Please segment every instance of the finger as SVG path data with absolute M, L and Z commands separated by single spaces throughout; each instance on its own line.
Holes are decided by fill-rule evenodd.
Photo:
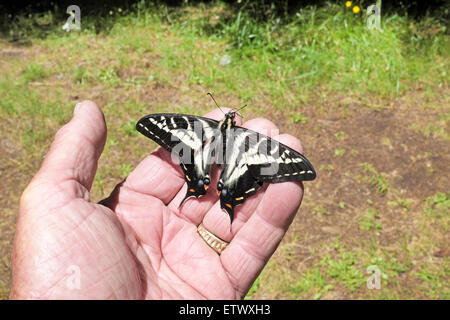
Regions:
M 159 148 L 142 161 L 128 177 L 123 185 L 124 187 L 136 192 L 152 196 L 162 200 L 166 205 L 177 195 L 184 184 L 184 175 L 179 165 L 174 163 L 171 158 L 171 154 L 159 146 Z M 215 109 L 204 116 L 216 120 L 221 120 L 224 115 L 220 109 Z M 182 199 L 180 199 L 175 208 L 178 212 L 178 207 Z M 222 108 L 223 112 L 227 112 L 231 109 Z
M 222 239 L 227 241 L 231 240 L 232 235 L 236 233 L 249 217 L 256 209 L 259 203 L 262 199 L 264 195 L 264 191 L 267 187 L 265 184 L 257 194 L 247 199 L 242 205 L 235 207 L 235 216 L 230 233 L 230 218 L 220 207 L 220 201 L 218 201 L 216 193 L 214 191 L 214 205 L 209 208 L 208 212 L 203 212 L 203 225 L 210 231 Z M 278 133 L 278 129 L 274 123 L 266 119 L 261 118 L 257 118 L 248 121 L 242 126 L 270 137 Z
M 39 190 L 42 185 L 58 187 L 60 192 L 58 193 L 60 201 L 66 201 L 67 197 L 74 198 L 81 197 L 88 198 L 89 192 L 96 172 L 98 160 L 103 150 L 106 138 L 106 126 L 103 114 L 100 108 L 93 101 L 84 101 L 76 105 L 73 117 L 70 122 L 63 126 L 56 134 L 55 139 L 51 146 L 39 171 L 32 181 L 28 190 L 34 187 Z M 69 185 L 61 188 L 66 183 Z
M 247 291 L 279 244 L 292 221 L 301 203 L 303 195 L 303 183 L 295 182 L 280 183 L 270 184 L 267 189 L 255 212 L 242 227 L 221 255 L 222 264 L 230 276 L 235 289 L 243 296 Z M 281 135 L 274 138 L 277 140 L 289 146 L 295 150 L 303 152 L 299 140 L 289 135 Z

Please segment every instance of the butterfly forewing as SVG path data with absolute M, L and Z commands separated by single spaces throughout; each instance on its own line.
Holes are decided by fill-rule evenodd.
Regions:
M 305 156 L 283 144 L 269 137 L 262 135 L 256 136 L 251 134 L 249 142 L 251 146 L 258 146 L 258 151 L 253 148 L 253 152 L 247 153 L 247 161 L 250 171 L 255 179 L 270 183 L 274 183 L 292 181 L 303 181 L 314 180 L 316 176 L 315 170 L 310 162 Z M 257 141 L 253 140 L 257 137 Z

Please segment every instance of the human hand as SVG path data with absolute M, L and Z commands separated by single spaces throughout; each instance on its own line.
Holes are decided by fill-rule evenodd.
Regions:
M 20 299 L 34 298 L 45 299 L 236 299 L 243 298 L 285 234 L 297 211 L 303 197 L 303 186 L 298 181 L 265 185 L 258 193 L 236 208 L 236 214 L 230 234 L 229 216 L 221 210 L 216 193 L 212 190 L 199 199 L 189 200 L 178 210 L 178 206 L 187 191 L 181 169 L 171 161 L 171 155 L 160 147 L 141 162 L 125 181 L 117 185 L 111 196 L 97 204 L 89 201 L 89 194 L 106 137 L 106 127 L 102 111 L 92 102 L 86 101 L 76 106 L 73 119 L 59 130 L 42 166 L 22 195 L 12 257 L 13 280 L 10 297 Z M 212 250 L 197 233 L 197 227 L 202 221 L 205 227 L 220 238 L 231 242 L 220 256 Z M 243 126 L 256 131 L 273 132 L 275 125 L 268 120 L 258 118 L 246 122 Z M 280 135 L 273 138 L 302 153 L 300 142 L 290 135 Z M 74 265 L 79 272 L 80 288 L 69 285 Z M 221 111 L 215 110 L 205 116 L 219 120 L 223 115 Z M 217 185 L 218 171 L 213 169 L 211 187 Z

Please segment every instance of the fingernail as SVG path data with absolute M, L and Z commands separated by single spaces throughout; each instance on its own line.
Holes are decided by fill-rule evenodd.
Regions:
M 73 114 L 75 115 L 80 109 L 82 104 L 81 101 L 79 104 L 78 102 L 75 106 Z

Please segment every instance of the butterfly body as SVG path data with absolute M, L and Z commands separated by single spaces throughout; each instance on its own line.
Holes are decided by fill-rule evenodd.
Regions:
M 244 203 L 247 198 L 253 195 L 260 189 L 264 182 L 274 183 L 290 181 L 296 181 L 313 180 L 316 176 L 315 170 L 309 161 L 300 153 L 266 136 L 247 129 L 236 126 L 235 121 L 236 112 L 228 112 L 221 121 L 196 116 L 180 114 L 152 114 L 140 119 L 136 125 L 136 129 L 147 137 L 153 140 L 178 158 L 187 184 L 187 193 L 180 206 L 190 197 L 199 197 L 206 194 L 211 182 L 211 165 L 215 163 L 223 167 L 216 187 L 220 200 L 221 208 L 227 212 L 232 223 L 234 216 L 234 211 L 236 206 Z

